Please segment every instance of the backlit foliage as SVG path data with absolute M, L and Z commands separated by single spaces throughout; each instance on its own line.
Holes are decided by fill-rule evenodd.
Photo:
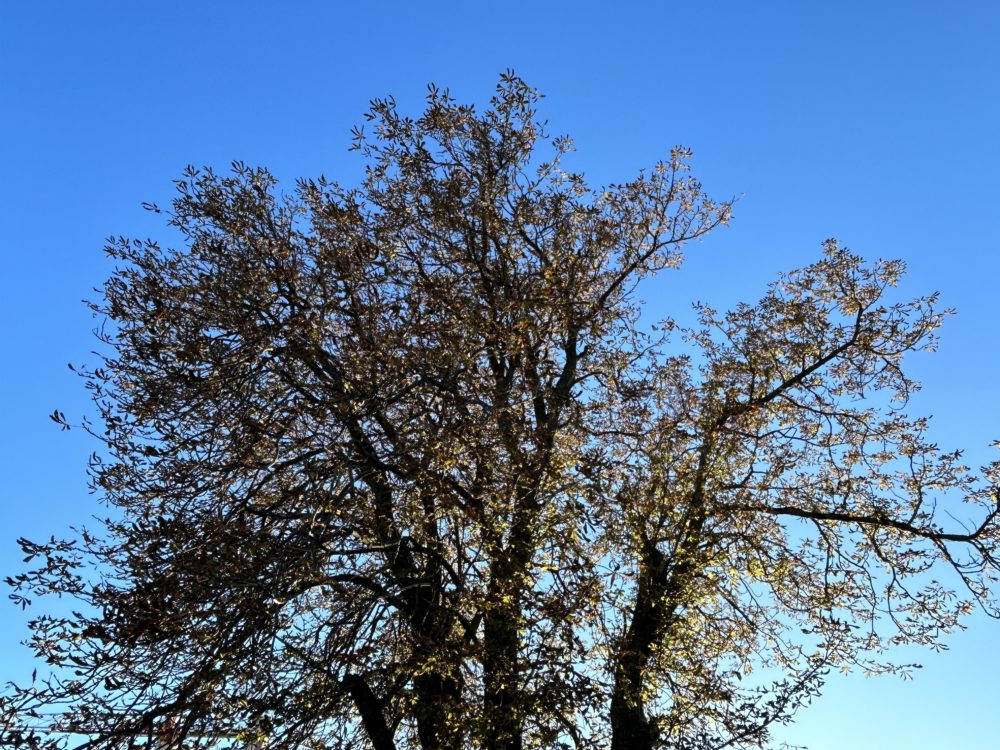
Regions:
M 229 175 L 189 168 L 166 217 L 185 239 L 179 250 L 122 238 L 107 247 L 117 266 L 94 309 L 107 320 L 101 366 L 83 373 L 102 417 L 92 483 L 115 511 L 102 533 L 23 546 L 36 565 L 11 579 L 17 601 L 57 593 L 78 600 L 79 614 L 35 618 L 32 646 L 55 676 L 9 690 L 3 699 L 0 743 L 34 747 L 220 746 L 266 741 L 271 748 L 747 748 L 767 745 L 769 728 L 814 696 L 830 668 L 905 671 L 886 649 L 901 644 L 937 645 L 975 605 L 994 612 L 987 593 L 996 571 L 997 465 L 973 472 L 929 441 L 926 421 L 905 414 L 914 383 L 903 371 L 904 354 L 932 347 L 941 318 L 933 297 L 891 302 L 902 262 L 866 263 L 831 240 L 814 264 L 779 278 L 758 302 L 723 314 L 701 305 L 697 327 L 641 329 L 634 291 L 640 280 L 680 264 L 682 246 L 730 219 L 730 203 L 710 201 L 690 174 L 684 149 L 629 182 L 596 189 L 562 166 L 571 141 L 547 136 L 534 111 L 539 95 L 508 73 L 485 111 L 462 105 L 433 87 L 420 119 L 403 117 L 392 101 L 376 101 L 355 143 L 369 169 L 356 189 L 318 178 L 282 194 L 268 171 L 236 164 Z

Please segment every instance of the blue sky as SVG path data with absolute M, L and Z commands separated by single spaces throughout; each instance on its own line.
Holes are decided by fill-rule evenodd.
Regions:
M 683 143 L 695 151 L 694 169 L 711 195 L 740 197 L 733 226 L 690 248 L 688 265 L 643 292 L 657 312 L 682 311 L 696 298 L 720 307 L 757 297 L 776 273 L 815 260 L 822 240 L 833 235 L 867 258 L 903 257 L 910 265 L 903 292 L 941 291 L 943 304 L 959 309 L 944 327 L 940 351 L 911 363 L 924 388 L 911 409 L 934 416 L 933 433 L 943 447 L 964 447 L 973 466 L 992 458 L 985 446 L 1000 435 L 997 308 L 1000 234 L 1000 50 L 1000 5 L 991 1 L 800 2 L 478 3 L 164 2 L 0 2 L 0 281 L 0 373 L 6 422 L 0 441 L 4 488 L 0 496 L 0 572 L 7 575 L 20 565 L 14 538 L 48 536 L 101 511 L 85 487 L 85 458 L 96 446 L 78 431 L 60 434 L 46 416 L 57 406 L 73 421 L 89 411 L 86 394 L 65 363 L 91 361 L 93 319 L 81 303 L 109 272 L 101 247 L 108 234 L 167 237 L 139 202 L 170 200 L 172 181 L 187 163 L 223 168 L 233 159 L 269 166 L 284 181 L 323 174 L 350 182 L 361 170 L 361 158 L 347 152 L 350 126 L 359 123 L 369 99 L 390 94 L 415 113 L 431 80 L 469 102 L 487 99 L 501 70 L 512 68 L 547 95 L 542 108 L 554 132 L 572 134 L 578 149 L 571 163 L 598 183 L 627 178 Z M 1000 673 L 1000 623 L 974 617 L 945 654 L 907 654 L 926 665 L 913 682 L 841 678 L 781 737 L 819 750 L 989 748 L 996 743 L 995 675 Z M 9 605 L 0 618 L 0 680 L 29 673 L 30 659 L 16 643 L 26 620 Z

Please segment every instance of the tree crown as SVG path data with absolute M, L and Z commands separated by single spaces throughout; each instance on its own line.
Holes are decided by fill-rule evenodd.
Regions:
M 929 441 L 926 420 L 904 413 L 916 384 L 902 369 L 906 353 L 932 347 L 942 318 L 934 295 L 900 303 L 888 299 L 904 268 L 899 260 L 868 264 L 831 239 L 817 263 L 780 277 L 759 300 L 723 314 L 701 305 L 696 327 L 640 329 L 634 289 L 643 279 L 680 264 L 684 244 L 729 221 L 732 204 L 710 200 L 690 173 L 684 148 L 629 182 L 596 188 L 562 166 L 571 141 L 547 136 L 535 113 L 539 95 L 511 73 L 483 112 L 431 86 L 424 115 L 407 119 L 390 100 L 375 101 L 353 144 L 369 165 L 360 186 L 305 179 L 284 196 L 267 170 L 236 163 L 229 175 L 190 167 L 166 216 L 185 239 L 179 250 L 119 237 L 106 248 L 118 264 L 93 309 L 107 320 L 101 366 L 82 373 L 100 411 L 103 452 L 91 465 L 94 486 L 119 513 L 100 534 L 22 547 L 43 564 L 9 579 L 20 602 L 33 595 L 67 594 L 82 602 L 82 613 L 34 619 L 33 648 L 57 674 L 4 695 L 0 739 L 29 746 L 130 747 L 143 738 L 172 746 L 266 740 L 274 747 L 480 748 L 708 748 L 764 746 L 771 726 L 816 694 L 829 667 L 905 672 L 886 648 L 907 643 L 934 645 L 975 605 L 997 614 L 988 592 L 996 574 L 998 464 L 974 472 Z M 38 711 L 60 711 L 50 726 Z

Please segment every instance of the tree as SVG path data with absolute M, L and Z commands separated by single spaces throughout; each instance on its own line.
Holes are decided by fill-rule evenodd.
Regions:
M 91 465 L 93 485 L 114 510 L 101 532 L 21 546 L 42 564 L 10 578 L 16 602 L 51 593 L 77 599 L 80 612 L 35 618 L 32 646 L 56 673 L 4 695 L 1 742 L 39 748 L 205 745 L 268 740 L 269 747 L 476 748 L 746 748 L 766 745 L 769 728 L 816 695 L 829 668 L 905 673 L 887 648 L 908 642 L 935 646 L 975 605 L 997 614 L 988 592 L 997 570 L 999 464 L 973 472 L 929 441 L 926 421 L 903 412 L 915 384 L 901 369 L 905 353 L 932 347 L 941 316 L 934 296 L 891 302 L 902 262 L 866 263 L 832 240 L 814 264 L 779 278 L 758 302 L 723 314 L 699 305 L 699 325 L 640 327 L 636 284 L 681 262 L 681 246 L 729 220 L 731 204 L 707 199 L 680 149 L 632 182 L 595 189 L 561 166 L 572 142 L 547 136 L 536 118 L 537 93 L 508 73 L 485 112 L 458 103 L 433 86 L 420 119 L 402 117 L 392 100 L 375 101 L 355 141 L 369 168 L 354 190 L 320 178 L 281 196 L 269 172 L 237 163 L 229 175 L 188 168 L 166 218 L 185 238 L 180 250 L 120 237 L 106 248 L 118 265 L 93 309 L 107 320 L 101 366 L 82 371 L 104 424 L 89 428 L 104 444 Z

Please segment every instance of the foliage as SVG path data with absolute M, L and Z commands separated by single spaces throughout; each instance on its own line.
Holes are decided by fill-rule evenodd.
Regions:
M 933 296 L 902 303 L 887 300 L 904 267 L 898 260 L 868 264 L 830 240 L 817 263 L 779 278 L 759 301 L 723 314 L 701 305 L 699 326 L 640 329 L 636 284 L 681 262 L 681 247 L 729 220 L 731 205 L 706 198 L 681 149 L 632 181 L 596 190 L 561 166 L 571 141 L 547 136 L 536 119 L 537 94 L 510 73 L 482 113 L 432 87 L 420 119 L 402 117 L 392 100 L 376 101 L 355 141 L 369 168 L 354 190 L 323 179 L 303 181 L 286 197 L 268 171 L 237 164 L 229 176 L 189 168 L 167 217 L 186 239 L 179 251 L 121 237 L 106 248 L 118 265 L 94 309 L 107 320 L 101 366 L 83 373 L 101 414 L 103 450 L 91 465 L 94 486 L 117 511 L 101 534 L 22 546 L 40 565 L 10 579 L 17 596 L 70 595 L 82 612 L 33 620 L 35 653 L 56 670 L 53 677 L 7 691 L 0 743 L 37 747 L 205 746 L 267 739 L 270 747 L 479 748 L 746 748 L 766 745 L 769 728 L 816 694 L 829 667 L 905 672 L 886 649 L 903 643 L 936 645 L 975 604 L 994 612 L 987 593 L 996 571 L 998 465 L 976 474 L 928 441 L 927 422 L 903 412 L 915 384 L 901 369 L 905 353 L 932 347 L 941 316 Z

